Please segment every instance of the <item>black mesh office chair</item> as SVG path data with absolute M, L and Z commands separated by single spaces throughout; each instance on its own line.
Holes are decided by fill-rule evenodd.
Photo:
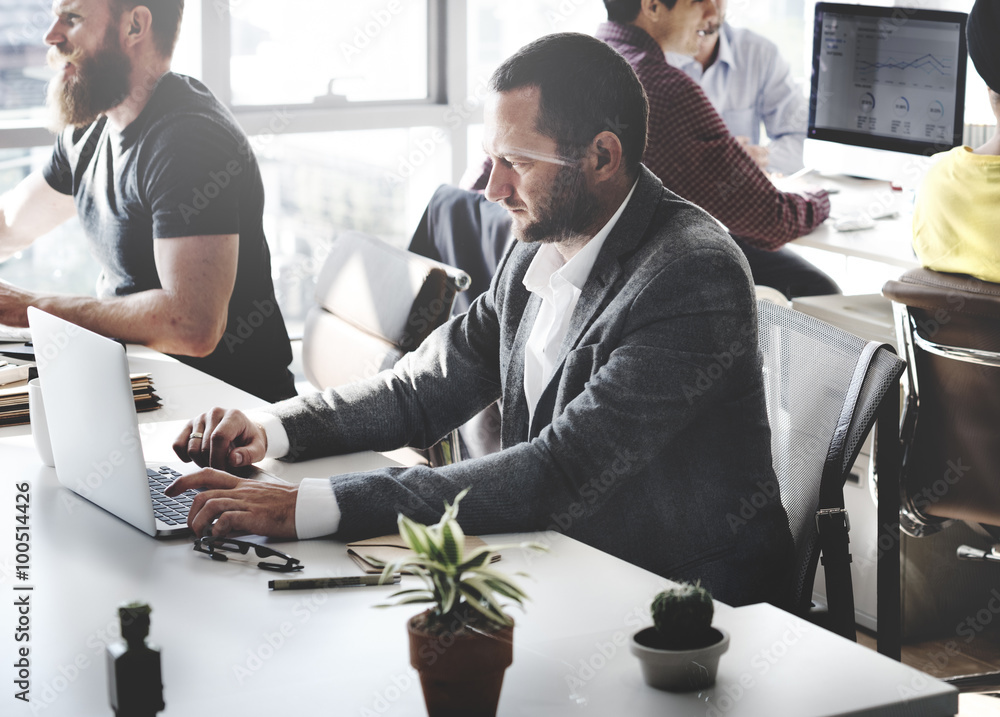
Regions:
M 903 459 L 900 525 L 906 534 L 919 539 L 937 533 L 956 521 L 967 523 L 984 536 L 985 549 L 963 545 L 956 550 L 958 559 L 982 561 L 984 570 L 992 570 L 1000 581 L 1000 478 L 1000 285 L 957 274 L 915 269 L 884 285 L 883 294 L 893 301 L 897 330 L 909 365 L 904 382 Z M 1000 673 L 950 678 L 963 691 L 1000 692 Z
M 463 271 L 391 246 L 377 238 L 348 231 L 335 238 L 317 281 L 316 302 L 307 315 L 303 339 L 303 365 L 308 380 L 319 389 L 341 385 L 370 376 L 391 367 L 406 353 L 416 348 L 434 330 L 450 318 L 455 295 L 469 287 L 469 277 Z M 425 456 L 433 466 L 457 461 L 457 436 L 452 435 Z
M 849 520 L 844 509 L 843 485 L 867 435 L 878 420 L 875 453 L 880 479 L 898 481 L 898 422 L 899 378 L 906 366 L 888 345 L 864 340 L 810 316 L 766 300 L 758 300 L 759 339 L 762 356 L 767 409 L 772 435 L 772 458 L 795 545 L 796 565 L 793 593 L 796 612 L 849 639 L 857 639 L 849 553 Z M 825 612 L 812 609 L 812 588 L 820 554 L 825 568 L 828 605 Z M 897 554 L 895 595 L 886 595 L 889 601 L 899 598 Z M 879 604 L 881 609 L 883 596 L 880 583 Z

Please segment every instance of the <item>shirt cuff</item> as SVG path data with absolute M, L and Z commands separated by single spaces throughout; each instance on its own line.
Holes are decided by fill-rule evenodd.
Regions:
M 299 484 L 295 512 L 296 531 L 298 539 L 307 539 L 330 535 L 338 531 L 341 514 L 330 479 L 305 478 Z
M 247 418 L 258 425 L 265 433 L 267 444 L 265 458 L 280 458 L 286 456 L 291 448 L 288 436 L 280 420 L 272 414 L 261 412 L 247 412 Z
M 801 192 L 813 204 L 813 224 L 817 225 L 829 217 L 831 209 L 831 204 L 829 195 L 825 190 L 819 189 L 812 189 Z

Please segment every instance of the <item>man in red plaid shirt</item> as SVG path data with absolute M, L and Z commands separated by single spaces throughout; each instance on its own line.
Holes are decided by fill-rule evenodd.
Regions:
M 642 161 L 671 190 L 708 211 L 726 226 L 746 255 L 756 283 L 771 286 L 790 296 L 840 293 L 834 281 L 782 245 L 811 231 L 829 215 L 829 200 L 825 192 L 788 193 L 777 189 L 730 132 L 699 86 L 683 72 L 667 64 L 664 53 L 669 51 L 692 55 L 698 50 L 699 32 L 711 32 L 720 20 L 714 0 L 604 0 L 610 21 L 600 26 L 595 36 L 609 44 L 628 60 L 645 88 L 650 106 L 647 148 Z

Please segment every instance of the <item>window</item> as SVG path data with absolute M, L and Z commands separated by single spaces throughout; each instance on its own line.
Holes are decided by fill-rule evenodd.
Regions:
M 337 232 L 358 231 L 374 235 L 405 248 L 435 187 L 448 177 L 451 158 L 447 143 L 439 141 L 444 133 L 434 126 L 393 129 L 257 136 L 252 142 L 261 167 L 265 188 L 264 228 L 272 254 L 272 273 L 279 305 L 294 334 L 314 300 L 315 280 Z
M 31 172 L 39 169 L 48 161 L 51 151 L 52 135 L 42 127 L 46 121 L 45 100 L 47 83 L 53 72 L 47 67 L 44 37 L 52 21 L 51 2 L 47 0 L 0 0 L 0 194 L 13 187 Z M 77 294 L 94 294 L 100 268 L 90 251 L 87 240 L 78 221 L 73 219 L 37 241 L 30 247 L 0 264 L 0 279 L 35 290 Z M 182 28 L 174 58 L 174 69 L 198 76 L 198 48 L 200 0 L 187 0 L 188 15 Z M 195 20 L 191 21 L 193 6 Z
M 46 64 L 47 47 L 42 40 L 51 20 L 50 3 L 43 0 L 0 0 L 0 120 L 41 119 L 44 104 L 46 83 L 50 74 Z
M 335 106 L 349 102 L 405 100 L 422 100 L 428 98 L 428 3 L 411 0 L 369 0 L 332 4 L 327 0 L 284 0 L 278 11 L 273 0 L 244 0 L 230 4 L 231 54 L 230 64 L 232 99 L 234 106 L 308 104 Z
M 54 72 L 47 66 L 46 57 L 48 49 L 44 37 L 53 20 L 51 0 L 0 0 L 0 131 L 16 122 L 21 126 L 33 124 L 37 127 L 45 123 L 46 84 Z M 198 13 L 201 7 L 201 0 L 188 0 L 185 19 L 174 56 L 173 66 L 176 71 L 198 77 L 199 48 L 197 42 L 200 32 Z M 5 145 L 0 137 L 0 147 Z
M 467 24 L 468 56 L 467 91 L 471 102 L 484 95 L 491 74 L 501 62 L 528 42 L 550 33 L 561 32 L 578 32 L 593 35 L 600 23 L 606 21 L 607 15 L 603 3 L 596 0 L 469 0 Z M 480 112 L 470 117 L 466 141 L 466 152 L 470 160 L 466 169 L 471 177 L 484 159 L 482 151 L 482 127 L 479 122 Z
M 608 18 L 603 3 L 598 0 L 469 0 L 468 21 L 469 64 L 468 85 L 470 94 L 487 81 L 495 68 L 505 59 L 525 44 L 546 34 L 557 32 L 578 32 L 593 35 L 599 24 Z
M 37 241 L 30 247 L 0 264 L 0 279 L 35 290 L 65 293 L 93 294 L 100 268 L 90 251 L 87 241 L 77 220 L 73 219 Z M 0 193 L 14 186 L 32 171 L 40 169 L 50 156 L 51 146 L 34 148 L 12 149 L 0 149 Z
M 261 164 L 266 193 L 265 228 L 271 248 L 275 283 L 286 317 L 293 326 L 311 302 L 312 283 L 330 241 L 337 231 L 355 229 L 376 235 L 404 247 L 436 185 L 456 181 L 479 162 L 483 97 L 489 76 L 501 61 L 530 40 L 551 32 L 574 31 L 592 34 L 607 17 L 601 0 L 361 0 L 333 3 L 323 0 L 186 0 L 184 21 L 172 65 L 174 71 L 200 78 L 234 113 L 251 138 Z M 52 73 L 45 64 L 44 34 L 51 22 L 51 0 L 0 0 L 0 193 L 46 161 L 53 137 L 44 128 L 45 85 Z M 0 267 L 0 277 L 30 288 L 92 293 L 98 271 L 77 223 L 73 221 Z M 728 0 L 731 22 L 752 28 L 778 43 L 806 92 L 811 39 L 812 0 Z M 968 122 L 994 122 L 977 74 L 969 72 Z M 969 0 L 940 0 L 936 6 L 968 11 Z
M 807 96 L 811 69 L 812 33 L 812 14 L 815 3 L 799 0 L 729 0 L 726 12 L 726 20 L 734 26 L 745 27 L 771 40 L 780 48 L 782 56 L 789 62 L 793 79 L 803 88 L 803 92 Z
M 230 105 L 249 135 L 260 163 L 266 191 L 265 228 L 272 254 L 275 286 L 293 333 L 312 300 L 314 277 L 336 232 L 353 229 L 376 235 L 404 247 L 436 185 L 450 181 L 464 160 L 453 159 L 452 136 L 466 120 L 445 103 L 444 66 L 447 43 L 443 39 L 445 0 L 370 0 L 336 4 L 334 23 L 327 0 L 292 0 L 279 4 L 265 0 L 187 0 L 182 28 L 171 69 L 203 80 L 221 100 Z M 50 0 L 0 0 L 0 149 L 0 180 L 1 193 L 47 162 L 53 137 L 45 130 L 45 86 L 53 72 L 46 67 L 44 35 L 52 20 Z M 0 266 L 0 278 L 35 289 L 93 294 L 99 272 L 78 222 L 73 220 Z M 452 69 L 464 78 L 464 52 L 451 51 Z M 465 18 L 463 3 L 456 3 L 451 17 Z M 453 33 L 456 46 L 462 46 L 462 33 Z M 319 36 L 313 30 L 332 27 Z

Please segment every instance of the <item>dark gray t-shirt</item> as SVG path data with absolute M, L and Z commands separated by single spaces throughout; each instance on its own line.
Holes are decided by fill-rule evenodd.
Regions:
M 50 163 L 42 171 L 48 183 L 59 192 L 73 195 L 79 216 L 93 252 L 102 267 L 97 289 L 99 297 L 119 296 L 161 288 L 154 260 L 153 239 L 239 234 L 239 255 L 236 282 L 230 301 L 226 331 L 215 351 L 205 358 L 177 356 L 182 361 L 269 401 L 294 395 L 293 379 L 287 368 L 291 360 L 290 342 L 274 295 L 269 252 L 262 226 L 264 195 L 259 167 L 247 137 L 226 108 L 198 80 L 168 72 L 157 84 L 143 112 L 118 135 L 103 117 L 87 128 L 69 128 L 57 138 Z

